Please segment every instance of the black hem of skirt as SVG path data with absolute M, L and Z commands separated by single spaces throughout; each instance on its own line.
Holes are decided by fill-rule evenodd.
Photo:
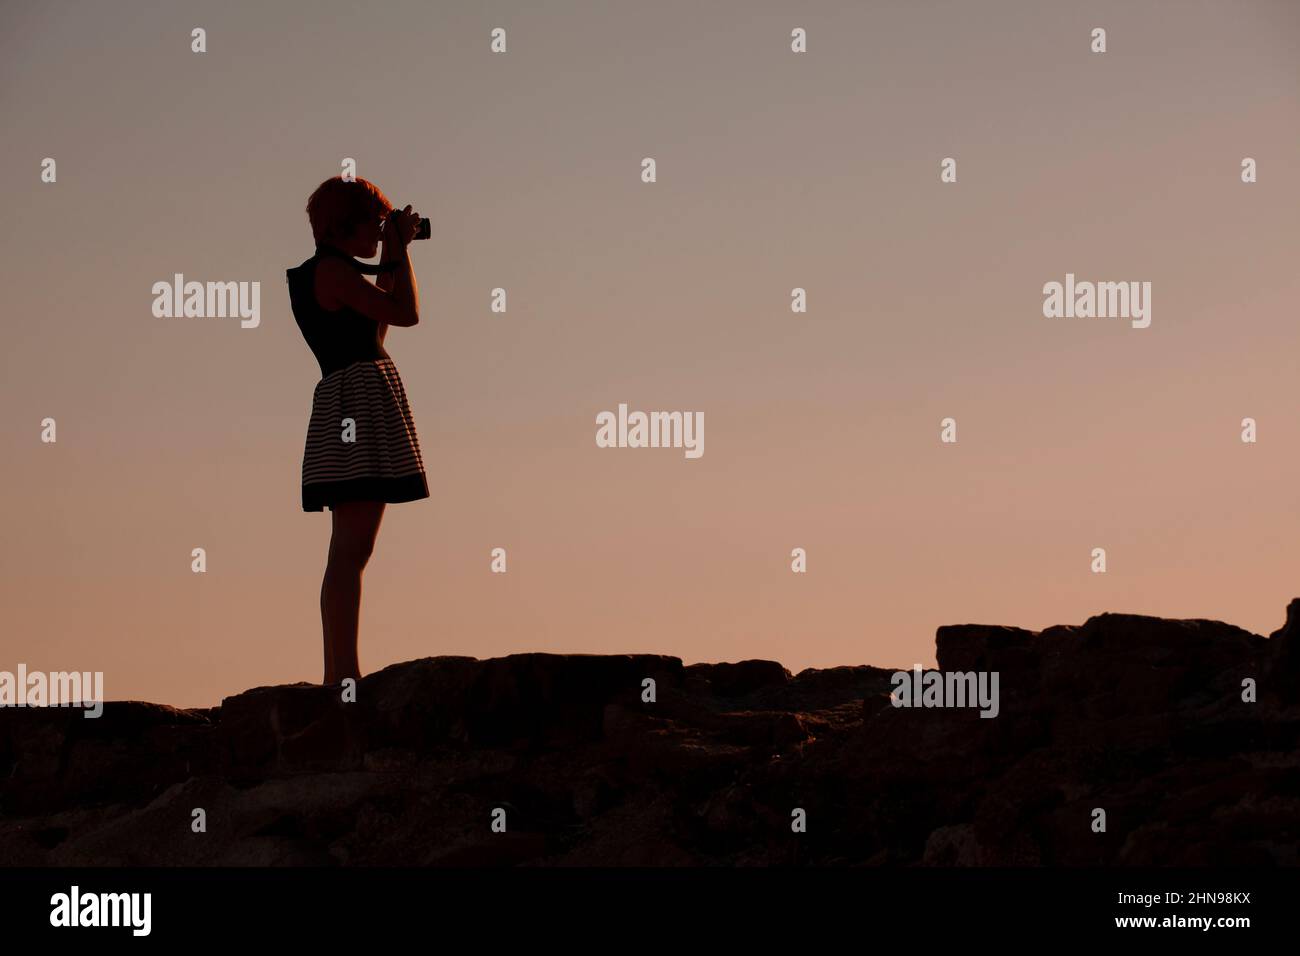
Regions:
M 380 501 L 388 503 L 397 503 L 424 499 L 430 496 L 425 473 L 422 472 L 402 477 L 364 477 L 352 479 L 306 484 L 302 486 L 302 506 L 304 511 L 311 512 L 323 511 L 325 507 L 340 503 L 354 501 Z

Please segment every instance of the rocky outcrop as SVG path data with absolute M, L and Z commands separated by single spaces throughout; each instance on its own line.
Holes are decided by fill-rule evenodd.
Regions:
M 1216 621 L 1106 614 L 1039 632 L 981 624 L 941 627 L 937 634 L 938 672 L 998 672 L 998 716 L 984 719 L 975 707 L 892 707 L 892 670 L 858 665 L 791 673 L 773 661 L 689 665 L 668 656 L 523 654 L 488 660 L 443 656 L 394 665 L 359 681 L 356 702 L 345 702 L 337 689 L 303 684 L 251 689 L 207 709 L 183 710 L 152 703 L 108 702 L 98 720 L 63 708 L 0 708 L 0 860 L 10 865 L 1136 865 L 1296 864 L 1300 817 L 1300 603 L 1292 600 L 1285 625 L 1268 639 Z

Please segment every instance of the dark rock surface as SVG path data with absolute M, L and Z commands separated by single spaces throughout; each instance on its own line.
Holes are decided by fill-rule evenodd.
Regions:
M 771 660 L 689 665 L 666 656 L 524 654 L 489 660 L 441 656 L 394 665 L 359 681 L 357 703 L 343 703 L 337 689 L 304 684 L 257 688 L 222 700 L 220 707 L 188 710 L 142 702 L 108 702 L 98 720 L 74 708 L 0 708 L 0 865 L 1233 865 L 1296 865 L 1300 827 L 1300 603 L 1288 606 L 1286 624 L 1268 639 L 1216 621 L 1106 614 L 1039 632 L 981 624 L 941 627 L 936 635 L 939 671 L 998 671 L 1001 709 L 995 719 L 980 719 L 978 709 L 891 707 L 891 669 L 851 666 L 791 673 Z M 1257 681 L 1257 703 L 1241 699 L 1246 677 Z M 796 807 L 806 812 L 807 832 L 791 832 Z M 1093 832 L 1093 808 L 1106 811 L 1106 832 Z M 206 813 L 206 832 L 191 831 L 195 808 Z M 506 832 L 492 832 L 495 808 L 504 810 Z M 657 701 L 641 700 L 647 678 L 655 681 Z

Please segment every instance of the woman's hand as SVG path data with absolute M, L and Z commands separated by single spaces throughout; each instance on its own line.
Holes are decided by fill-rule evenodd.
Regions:
M 394 234 L 392 230 L 396 228 L 396 234 L 402 246 L 408 245 L 413 238 L 419 226 L 420 215 L 412 211 L 412 207 L 408 204 L 404 209 L 393 209 L 389 216 L 388 224 L 385 228 L 385 241 L 387 242 Z

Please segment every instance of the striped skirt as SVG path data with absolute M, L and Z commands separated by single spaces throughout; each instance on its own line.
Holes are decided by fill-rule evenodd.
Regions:
M 355 362 L 322 378 L 315 388 L 302 465 L 302 510 L 319 511 L 338 503 L 352 501 L 404 502 L 430 497 L 416 430 L 402 382 L 391 358 Z

